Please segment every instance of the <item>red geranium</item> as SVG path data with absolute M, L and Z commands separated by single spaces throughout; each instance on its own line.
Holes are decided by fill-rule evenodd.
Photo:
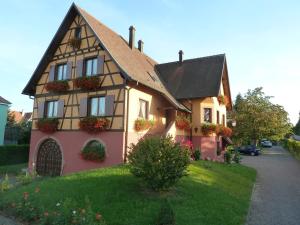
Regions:
M 75 79 L 73 82 L 75 86 L 75 87 L 80 88 L 84 90 L 95 90 L 100 87 L 100 78 L 97 76 L 83 76 L 85 77 L 80 77 Z
M 69 86 L 68 81 L 64 80 L 60 80 L 58 81 L 54 81 L 50 82 L 45 85 L 45 89 L 49 92 L 63 92 L 68 90 L 69 88 Z
M 217 134 L 225 137 L 230 137 L 232 134 L 232 129 L 228 127 L 225 127 L 221 125 L 220 124 L 217 128 Z
M 203 123 L 201 126 L 201 131 L 203 135 L 207 136 L 216 132 L 217 126 L 215 124 L 209 123 Z
M 56 118 L 42 118 L 40 119 L 36 122 L 36 124 L 37 128 L 41 131 L 45 133 L 52 133 L 56 131 L 57 131 L 58 123 L 59 125 L 59 120 Z
M 135 122 L 135 129 L 136 131 L 140 131 L 145 130 L 150 128 L 154 125 L 154 121 L 140 118 L 138 119 L 136 119 Z
M 186 117 L 182 116 L 177 116 L 176 119 L 175 124 L 178 129 L 183 130 L 189 130 L 191 128 L 191 124 L 190 120 Z
M 80 120 L 79 125 L 80 129 L 85 131 L 91 133 L 99 132 L 105 130 L 108 126 L 110 121 L 108 119 L 104 118 L 99 118 L 92 116 L 91 117 L 87 117 Z

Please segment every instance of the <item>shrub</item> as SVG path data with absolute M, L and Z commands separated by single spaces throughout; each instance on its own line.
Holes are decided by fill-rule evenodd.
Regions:
M 290 139 L 286 139 L 284 142 L 284 147 L 293 155 L 297 158 L 300 159 L 300 142 L 295 140 Z
M 224 155 L 224 161 L 228 164 L 230 164 L 232 160 L 232 155 L 230 151 L 226 151 Z
M 54 81 L 50 82 L 45 85 L 46 90 L 50 92 L 56 92 L 58 93 L 66 91 L 70 88 L 69 87 L 68 81 L 64 80 L 60 80 L 58 81 Z
M 105 146 L 97 141 L 92 141 L 86 145 L 81 152 L 81 155 L 83 159 L 91 161 L 100 162 L 104 161 L 106 154 L 105 150 Z
M 242 158 L 239 152 L 237 151 L 236 150 L 233 157 L 233 161 L 238 164 L 240 164 Z
M 190 155 L 189 151 L 185 148 L 181 148 L 179 144 L 174 142 L 170 136 L 166 137 L 150 137 L 142 139 L 135 145 L 133 144 L 131 147 L 131 151 L 128 156 L 129 164 L 130 162 L 131 167 L 130 171 L 136 176 L 142 178 L 146 182 L 147 186 L 156 191 L 167 190 L 175 184 L 180 178 L 186 174 L 186 170 L 188 165 L 190 161 Z
M 29 184 L 30 183 L 36 178 L 36 174 L 34 173 L 29 173 L 27 172 L 23 174 L 19 174 L 16 178 L 19 183 L 23 185 Z
M 177 116 L 175 122 L 176 127 L 181 130 L 189 130 L 191 127 L 191 123 L 189 118 L 185 116 L 181 115 L 182 116 Z
M 0 166 L 9 165 L 19 164 L 22 163 L 26 163 L 28 162 L 29 154 L 29 145 L 25 144 L 23 145 L 8 145 L 0 146 Z
M 202 131 L 203 135 L 207 135 L 205 136 L 212 134 L 216 132 L 216 127 L 218 127 L 214 124 L 210 123 L 203 123 L 201 126 L 201 133 Z
M 201 150 L 198 148 L 196 148 L 193 155 L 194 155 L 194 160 L 197 161 L 201 159 Z
M 75 87 L 80 88 L 83 90 L 95 90 L 99 88 L 100 86 L 100 78 L 97 76 L 83 76 L 85 77 L 80 77 L 76 78 L 73 82 L 75 86 Z
M 154 121 L 153 120 L 149 120 L 141 118 L 139 118 L 135 120 L 135 130 L 138 131 L 142 131 L 150 128 L 154 125 Z
M 9 180 L 8 174 L 6 174 L 3 180 L 2 182 L 1 180 L 0 187 L 1 192 L 3 192 L 9 190 L 12 186 Z
M 96 133 L 104 130 L 108 127 L 110 122 L 108 119 L 104 118 L 100 118 L 93 116 L 89 116 L 91 117 L 86 117 L 80 120 L 79 125 L 80 129 L 90 133 Z
M 176 224 L 175 219 L 175 215 L 173 209 L 171 207 L 170 203 L 166 200 L 165 199 L 162 203 L 160 211 L 158 217 L 157 222 L 154 224 L 159 225 L 174 225 Z
M 43 132 L 46 133 L 54 133 L 56 130 L 57 132 L 59 121 L 57 118 L 40 118 L 36 123 L 38 129 Z

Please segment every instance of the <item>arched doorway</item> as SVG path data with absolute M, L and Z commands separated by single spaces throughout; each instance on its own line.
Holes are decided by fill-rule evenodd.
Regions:
M 61 174 L 62 162 L 62 154 L 59 146 L 55 140 L 51 139 L 47 139 L 40 145 L 37 156 L 36 165 L 36 170 L 38 174 L 38 175 L 45 176 L 58 176 Z

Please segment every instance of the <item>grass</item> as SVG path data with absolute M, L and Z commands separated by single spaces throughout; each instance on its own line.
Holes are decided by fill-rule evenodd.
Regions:
M 8 165 L 4 166 L 0 166 L 0 177 L 6 174 L 12 175 L 16 175 L 20 173 L 23 168 L 27 168 L 28 164 L 26 163 L 20 163 L 22 164 Z
M 175 213 L 176 221 L 176 225 L 196 225 L 207 224 L 212 225 L 216 224 L 229 225 L 233 225 L 244 224 L 248 209 L 253 184 L 255 180 L 256 174 L 255 170 L 244 166 L 235 164 L 229 165 L 204 161 L 197 161 L 189 166 L 189 175 L 181 179 L 179 183 L 168 193 L 157 194 L 148 190 L 142 185 L 139 180 L 130 174 L 128 166 L 121 166 L 78 173 L 66 176 L 55 178 L 48 178 L 34 182 L 26 186 L 22 186 L 4 193 L 0 195 L 0 208 L 5 211 L 5 205 L 22 199 L 23 193 L 28 191 L 30 196 L 35 194 L 34 191 L 37 186 L 41 190 L 35 198 L 35 204 L 41 208 L 50 211 L 55 209 L 57 203 L 68 197 L 76 201 L 79 205 L 83 205 L 85 196 L 88 196 L 91 202 L 93 210 L 102 214 L 108 225 L 149 225 L 154 224 L 160 209 L 162 199 L 167 198 L 169 201 Z

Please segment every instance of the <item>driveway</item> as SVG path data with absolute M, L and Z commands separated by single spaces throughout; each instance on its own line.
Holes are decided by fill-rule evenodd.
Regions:
M 276 146 L 265 151 L 264 154 L 256 157 L 243 156 L 242 164 L 255 168 L 257 171 L 257 181 L 255 185 L 246 225 L 300 225 L 300 162 L 293 158 L 287 151 L 280 147 Z

